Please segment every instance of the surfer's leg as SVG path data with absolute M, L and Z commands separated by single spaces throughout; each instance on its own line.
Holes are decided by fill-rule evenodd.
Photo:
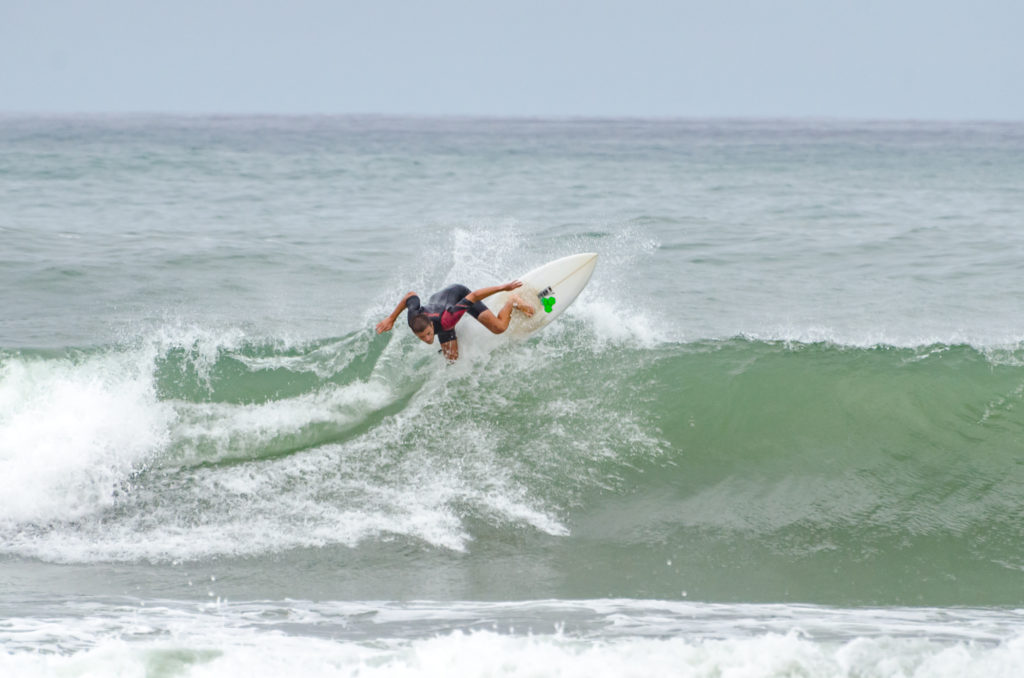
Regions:
M 494 334 L 502 334 L 508 327 L 511 315 L 512 306 L 511 302 L 507 302 L 496 316 L 491 310 L 483 311 L 476 319 Z
M 499 334 L 507 330 L 510 321 L 513 308 L 517 308 L 528 316 L 532 316 L 535 310 L 525 302 L 517 295 L 511 295 L 497 315 L 488 309 L 482 312 L 477 316 L 477 320 L 490 330 L 492 333 Z

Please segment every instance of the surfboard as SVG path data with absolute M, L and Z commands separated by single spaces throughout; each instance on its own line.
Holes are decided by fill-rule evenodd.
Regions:
M 576 299 L 588 283 L 596 266 L 598 255 L 594 253 L 582 253 L 565 257 L 549 262 L 517 278 L 524 284 L 513 292 L 535 308 L 534 316 L 528 317 L 514 309 L 507 334 L 521 338 L 540 330 L 561 315 Z M 509 292 L 500 292 L 487 299 L 486 304 L 493 309 L 500 309 L 508 299 Z

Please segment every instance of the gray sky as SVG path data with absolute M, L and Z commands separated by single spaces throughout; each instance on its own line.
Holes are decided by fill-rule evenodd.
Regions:
M 0 112 L 114 112 L 345 113 L 640 116 L 807 116 L 1024 120 L 1024 0 L 665 0 L 523 0 L 498 2 L 481 0 L 0 0 Z

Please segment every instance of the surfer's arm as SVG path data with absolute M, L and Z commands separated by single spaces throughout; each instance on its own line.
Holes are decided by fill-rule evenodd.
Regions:
M 523 285 L 519 280 L 515 280 L 505 284 L 482 288 L 469 293 L 465 298 L 474 303 L 482 300 L 496 293 L 503 291 L 511 291 Z
M 456 338 L 441 344 L 441 350 L 445 358 L 449 362 L 455 362 L 458 358 L 458 343 Z
M 376 325 L 376 331 L 378 334 L 389 331 L 393 328 L 394 323 L 402 312 L 406 309 L 408 300 L 412 297 L 416 296 L 415 292 L 409 291 L 402 299 L 391 314 L 387 318 Z

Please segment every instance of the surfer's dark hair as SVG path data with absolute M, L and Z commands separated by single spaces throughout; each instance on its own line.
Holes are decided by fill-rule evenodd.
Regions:
M 430 319 L 425 314 L 420 314 L 413 317 L 409 322 L 410 327 L 414 333 L 418 334 L 425 330 L 431 323 Z

